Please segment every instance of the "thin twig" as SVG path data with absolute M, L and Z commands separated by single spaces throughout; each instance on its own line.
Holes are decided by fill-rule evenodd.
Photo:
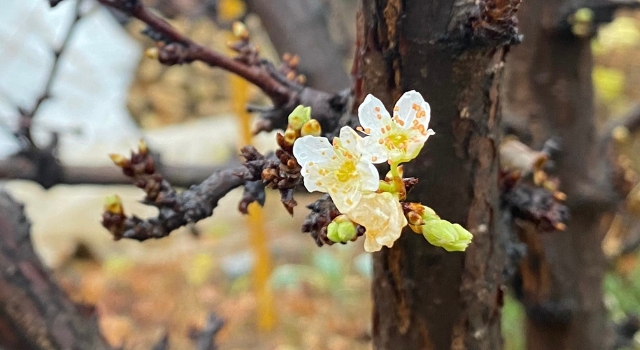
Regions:
M 116 9 L 145 23 L 149 28 L 144 32 L 157 43 L 158 59 L 162 64 L 169 65 L 182 64 L 200 61 L 212 67 L 218 67 L 241 77 L 261 89 L 271 100 L 274 106 L 262 113 L 263 120 L 257 131 L 267 131 L 286 127 L 287 117 L 297 105 L 312 106 L 312 117 L 319 121 L 324 131 L 331 134 L 337 127 L 338 121 L 345 111 L 350 94 L 344 92 L 328 93 L 304 86 L 293 70 L 297 64 L 289 65 L 287 61 L 282 69 L 273 69 L 273 64 L 259 57 L 257 48 L 251 45 L 246 37 L 232 47 L 238 54 L 236 58 L 229 57 L 197 43 L 178 31 L 167 22 L 149 9 L 140 0 L 98 0 L 101 4 Z
M 43 103 L 45 101 L 51 97 L 51 91 L 61 63 L 62 62 L 61 57 L 68 47 L 75 32 L 77 25 L 82 18 L 81 8 L 82 0 L 77 0 L 74 10 L 72 21 L 69 26 L 61 44 L 54 52 L 54 60 L 47 75 L 45 85 L 41 94 L 36 100 L 35 104 L 30 110 L 20 109 L 21 118 L 19 134 L 26 138 L 32 146 L 33 144 L 31 129 L 32 121 L 38 111 Z
M 116 240 L 125 238 L 143 241 L 152 238 L 160 238 L 168 236 L 175 229 L 211 216 L 220 199 L 232 190 L 250 182 L 262 181 L 265 186 L 281 191 L 283 203 L 288 210 L 292 204 L 285 200 L 290 192 L 301 183 L 300 168 L 295 161 L 291 162 L 289 156 L 282 151 L 268 157 L 263 156 L 252 146 L 242 147 L 241 153 L 245 160 L 242 165 L 217 171 L 201 183 L 181 192 L 179 192 L 159 173 L 145 143 L 141 141 L 137 152 L 133 152 L 130 158 L 118 155 L 111 155 L 112 159 L 122 170 L 123 174 L 130 178 L 134 185 L 144 190 L 146 195 L 142 202 L 143 204 L 156 207 L 159 211 L 158 216 L 147 219 L 141 219 L 135 216 L 127 217 L 118 196 L 111 197 L 105 206 L 102 223 L 111 233 Z M 242 202 L 258 201 L 261 199 L 244 195 Z

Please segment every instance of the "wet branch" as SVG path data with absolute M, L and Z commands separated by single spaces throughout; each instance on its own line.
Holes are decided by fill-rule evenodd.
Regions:
M 312 117 L 318 121 L 327 132 L 335 130 L 344 111 L 350 95 L 348 91 L 329 93 L 313 89 L 304 85 L 305 78 L 296 74 L 297 57 L 291 56 L 285 57 L 283 67 L 277 67 L 272 63 L 259 57 L 258 48 L 251 44 L 246 29 L 239 27 L 236 33 L 240 41 L 230 46 L 238 55 L 232 58 L 201 45 L 179 32 L 166 21 L 154 13 L 139 0 L 98 0 L 101 4 L 118 10 L 145 23 L 148 27 L 143 33 L 156 42 L 157 56 L 160 63 L 167 65 L 183 64 L 200 61 L 212 67 L 217 67 L 238 75 L 259 88 L 271 99 L 274 107 L 262 109 L 262 120 L 257 124 L 256 132 L 286 127 L 288 114 L 298 105 L 312 106 Z
M 212 215 L 220 199 L 232 190 L 244 185 L 259 183 L 264 184 L 256 189 L 249 186 L 250 190 L 246 190 L 239 207 L 246 208 L 250 202 L 262 201 L 264 187 L 280 190 L 284 206 L 292 213 L 295 201 L 291 202 L 293 189 L 301 183 L 300 167 L 288 152 L 281 150 L 275 154 L 266 157 L 251 146 L 244 147 L 240 153 L 246 161 L 241 165 L 222 169 L 215 172 L 200 184 L 193 186 L 179 193 L 168 180 L 158 171 L 145 143 L 141 142 L 137 152 L 132 152 L 130 159 L 120 155 L 111 155 L 112 160 L 132 182 L 147 194 L 141 203 L 156 207 L 159 211 L 156 217 L 142 219 L 136 216 L 127 216 L 118 197 L 114 196 L 107 199 L 102 223 L 111 233 L 116 240 L 124 238 L 142 241 L 153 238 L 157 239 L 168 236 L 173 230 L 191 223 L 197 222 Z

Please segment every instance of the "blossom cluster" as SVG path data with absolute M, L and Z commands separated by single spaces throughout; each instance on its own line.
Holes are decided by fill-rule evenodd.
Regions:
M 366 228 L 364 249 L 369 252 L 379 251 L 383 246 L 391 247 L 399 237 L 404 227 L 408 225 L 415 231 L 423 234 L 430 243 L 452 251 L 463 251 L 471 241 L 471 234 L 459 225 L 441 219 L 429 208 L 419 205 L 407 213 L 400 202 L 405 199 L 406 193 L 400 164 L 410 161 L 416 157 L 429 137 L 435 133 L 428 127 L 430 120 L 430 106 L 417 91 L 408 91 L 398 100 L 391 115 L 377 97 L 368 95 L 358 109 L 360 125 L 356 130 L 346 126 L 341 129 L 339 135 L 330 142 L 327 138 L 316 135 L 308 135 L 296 138 L 293 144 L 293 154 L 301 166 L 305 187 L 311 192 L 316 191 L 328 193 L 339 211 L 343 214 L 328 226 L 328 237 L 335 242 L 355 239 L 355 223 Z M 391 168 L 389 175 L 382 182 L 375 164 L 388 162 Z M 289 123 L 296 129 L 302 126 L 298 113 L 293 113 Z

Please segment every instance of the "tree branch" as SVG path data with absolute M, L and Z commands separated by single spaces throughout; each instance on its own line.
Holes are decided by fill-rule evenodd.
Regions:
M 257 131 L 266 131 L 286 127 L 288 114 L 299 104 L 312 107 L 312 117 L 319 121 L 324 131 L 331 132 L 337 128 L 338 121 L 345 111 L 349 96 L 348 92 L 328 93 L 307 87 L 302 84 L 303 80 L 295 72 L 297 61 L 286 60 L 284 67 L 278 69 L 271 63 L 259 57 L 258 49 L 250 43 L 245 29 L 238 32 L 240 41 L 230 47 L 238 53 L 238 57 L 232 58 L 198 44 L 179 32 L 163 19 L 152 12 L 140 0 L 98 0 L 101 4 L 121 11 L 144 22 L 149 28 L 143 32 L 156 42 L 158 60 L 163 64 L 168 65 L 182 64 L 200 61 L 212 67 L 218 67 L 242 77 L 262 90 L 271 100 L 274 106 L 262 113 L 262 122 L 258 124 Z
M 38 161 L 30 157 L 17 155 L 5 160 L 0 160 L 0 179 L 15 179 L 35 181 L 46 189 L 58 184 L 130 184 L 131 182 L 120 170 L 111 166 L 77 166 L 63 165 L 53 158 L 53 163 Z M 160 163 L 156 165 L 167 181 L 178 187 L 187 187 L 201 182 L 208 178 L 211 174 L 222 169 L 236 166 L 241 163 L 235 160 L 219 166 L 201 166 L 193 165 L 183 166 L 167 165 Z M 44 159 L 48 159 L 43 153 Z
M 54 52 L 54 60 L 47 75 L 45 85 L 41 94 L 37 99 L 33 107 L 30 110 L 19 108 L 20 117 L 19 129 L 16 136 L 19 137 L 24 137 L 29 144 L 33 146 L 31 131 L 32 120 L 40 108 L 43 102 L 51 97 L 51 90 L 61 62 L 61 57 L 69 45 L 79 22 L 82 18 L 81 9 L 82 0 L 76 0 L 72 21 L 64 36 L 64 38 L 61 44 Z M 52 2 L 50 6 L 55 6 L 58 2 Z
M 128 158 L 118 155 L 111 155 L 112 159 L 122 170 L 123 174 L 129 177 L 134 184 L 146 192 L 146 196 L 141 203 L 156 207 L 159 211 L 157 218 L 141 219 L 136 216 L 127 217 L 117 196 L 110 197 L 105 206 L 102 225 L 109 230 L 116 240 L 125 238 L 143 241 L 152 238 L 160 238 L 168 236 L 175 229 L 211 216 L 220 199 L 232 190 L 248 183 L 262 182 L 257 191 L 252 186 L 248 186 L 239 207 L 244 209 L 252 201 L 261 201 L 261 191 L 265 186 L 281 191 L 283 205 L 291 212 L 295 203 L 291 196 L 293 190 L 302 180 L 299 166 L 290 154 L 282 149 L 267 158 L 261 154 L 252 146 L 246 146 L 240 151 L 245 160 L 242 165 L 217 171 L 201 183 L 179 193 L 173 187 L 158 171 L 145 143 L 141 141 L 139 149 Z

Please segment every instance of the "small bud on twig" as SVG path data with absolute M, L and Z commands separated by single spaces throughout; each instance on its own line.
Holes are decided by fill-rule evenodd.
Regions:
M 238 21 L 237 21 L 232 24 L 232 29 L 233 35 L 237 37 L 237 38 L 245 41 L 249 39 L 249 32 L 247 28 L 242 22 Z
M 123 211 L 122 202 L 120 198 L 117 194 L 114 194 L 106 197 L 104 203 L 104 211 L 114 214 L 118 214 L 119 215 L 123 214 Z
M 113 154 L 109 154 L 110 159 L 114 162 L 114 164 L 121 168 L 123 168 L 129 165 L 130 164 L 130 160 L 124 156 L 119 154 L 117 154 L 111 153 Z
M 307 121 L 302 127 L 300 131 L 302 136 L 308 136 L 306 135 L 316 136 L 320 136 L 322 132 L 322 129 L 320 124 L 317 120 L 313 119 Z

